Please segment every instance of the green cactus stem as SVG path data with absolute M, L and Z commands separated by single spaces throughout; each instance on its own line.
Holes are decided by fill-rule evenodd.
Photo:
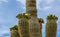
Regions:
M 46 28 L 46 37 L 56 37 L 57 29 L 57 22 L 56 22 L 58 19 L 58 17 L 52 14 L 51 13 L 48 17 L 47 15 L 47 19 Z
M 11 26 L 10 31 L 11 37 L 20 37 L 18 31 L 17 25 L 16 25 L 12 27 Z
M 26 0 L 26 12 L 30 14 L 32 15 L 30 16 L 34 16 L 37 17 L 37 11 L 36 4 L 36 0 Z
M 27 15 L 24 14 L 26 13 L 23 13 L 21 19 L 20 16 L 17 15 L 18 19 L 19 19 L 18 22 L 18 30 L 20 37 L 29 37 L 29 26 L 28 21 L 29 17 L 28 19 Z
M 42 18 L 38 18 L 38 19 L 40 26 L 40 37 L 42 37 L 42 23 L 44 23 L 44 20 Z

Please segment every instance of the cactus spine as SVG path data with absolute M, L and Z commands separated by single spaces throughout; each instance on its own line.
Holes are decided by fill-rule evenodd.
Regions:
M 46 27 L 46 37 L 56 37 L 57 29 L 57 22 L 56 22 L 58 18 L 57 17 L 57 16 L 50 14 L 52 15 L 47 16 L 47 20 Z

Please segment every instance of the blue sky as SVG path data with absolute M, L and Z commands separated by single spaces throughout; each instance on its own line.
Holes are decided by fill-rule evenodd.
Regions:
M 26 10 L 26 0 L 0 0 L 0 37 L 10 37 L 10 33 L 9 28 L 14 25 L 17 24 L 18 20 L 17 21 L 16 15 L 19 13 L 25 12 Z M 55 14 L 55 15 L 59 17 L 57 18 L 59 18 L 57 22 L 58 23 L 58 27 L 57 31 L 58 29 L 57 33 L 57 37 L 60 37 L 60 26 L 59 28 L 60 24 L 60 0 L 37 0 L 37 6 L 38 14 L 37 12 L 38 16 L 39 17 L 44 19 L 44 21 L 46 21 L 46 16 L 50 14 Z M 45 23 L 43 25 L 42 34 L 43 32 L 43 37 L 45 36 Z

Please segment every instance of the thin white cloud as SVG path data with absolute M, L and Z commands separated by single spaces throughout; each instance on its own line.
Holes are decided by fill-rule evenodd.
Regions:
M 23 4 L 27 3 L 26 2 L 26 0 L 15 0 L 22 3 Z
M 42 0 L 37 0 L 37 8 L 38 6 Z
M 5 0 L 0 0 L 0 4 L 2 4 L 4 1 L 5 3 L 9 1 Z
M 5 25 L 1 25 L 0 30 L 0 37 L 7 33 L 9 34 L 9 27 Z
M 26 0 L 15 0 L 17 1 L 23 3 L 21 4 L 26 4 Z M 36 0 L 37 2 L 37 4 L 41 2 L 43 0 Z
M 0 2 L 9 2 L 6 0 L 0 0 Z
M 48 10 L 52 8 L 51 6 L 47 6 L 42 8 L 41 9 L 38 5 L 37 9 L 40 10 Z
M 42 8 L 41 9 L 39 5 L 40 3 L 43 4 L 40 2 L 44 2 L 42 3 L 46 2 L 46 4 L 51 4 L 56 0 L 38 0 L 37 3 L 37 9 L 40 10 L 48 10 L 52 8 L 52 6 L 45 6 Z
M 37 2 L 37 4 L 41 2 L 43 0 L 36 0 Z
M 3 34 L 8 33 L 10 32 L 7 30 L 0 30 L 0 36 L 3 36 Z
M 52 8 L 49 6 L 47 6 L 42 9 L 44 10 L 48 10 Z
M 18 2 L 23 4 L 23 6 L 24 4 L 23 9 L 26 10 L 26 0 L 15 0 Z
M 56 0 L 37 0 L 37 5 L 38 5 L 42 2 L 46 2 L 46 4 L 50 4 Z
M 22 3 L 24 3 L 22 4 L 26 3 L 26 0 L 15 0 Z M 41 1 L 42 0 L 37 0 L 37 3 Z
M 46 3 L 49 4 L 55 1 L 56 0 L 45 0 Z
M 2 18 L 0 18 L 0 23 L 7 23 L 11 22 L 11 20 Z
M 43 0 L 36 0 L 37 4 L 37 8 L 40 10 L 48 10 L 52 8 L 50 6 L 42 7 L 44 8 L 39 8 L 40 1 L 41 3 Z M 26 0 L 15 0 L 19 2 L 20 2 L 25 5 L 26 5 Z M 44 0 L 45 2 L 49 3 L 54 2 L 54 0 Z M 25 10 L 25 7 L 24 8 Z

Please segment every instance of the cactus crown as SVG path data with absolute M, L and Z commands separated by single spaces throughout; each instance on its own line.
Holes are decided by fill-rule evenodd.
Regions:
M 38 18 L 39 23 L 44 23 L 44 20 L 42 18 Z
M 11 30 L 9 31 L 16 30 L 18 31 L 18 29 L 17 25 L 15 25 L 9 29 Z
M 21 17 L 22 19 L 22 14 L 17 14 L 16 18 L 20 19 Z
M 16 18 L 20 19 L 21 18 L 31 19 L 30 18 L 30 17 L 27 13 L 23 13 L 21 14 L 17 14 Z
M 47 20 L 58 20 L 58 17 L 52 14 L 51 13 L 48 17 L 47 15 Z

